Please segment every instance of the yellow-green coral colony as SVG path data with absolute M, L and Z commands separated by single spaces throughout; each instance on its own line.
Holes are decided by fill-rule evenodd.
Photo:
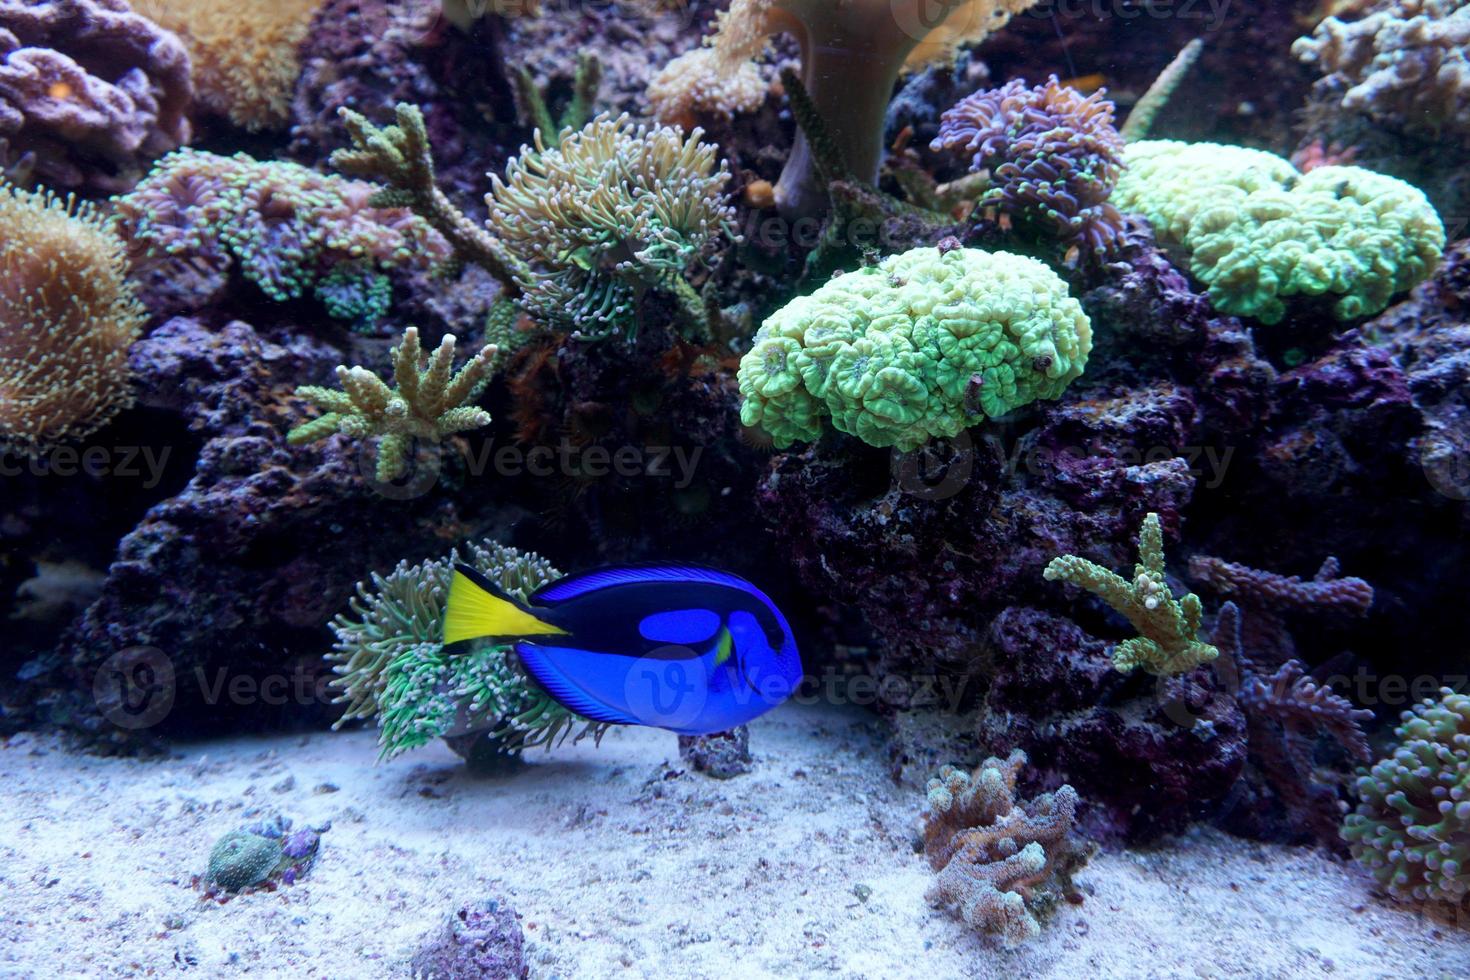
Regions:
M 1192 274 L 1207 286 L 1212 302 L 1219 311 L 1277 324 L 1286 314 L 1286 301 L 1294 297 L 1327 296 L 1337 317 L 1346 321 L 1382 312 L 1392 297 L 1425 280 L 1434 270 L 1445 244 L 1445 230 L 1423 192 L 1403 181 L 1354 166 L 1323 166 L 1301 174 L 1285 159 L 1263 151 L 1234 146 L 1145 139 L 1128 145 L 1123 156 L 1126 168 L 1111 197 L 1119 210 L 1138 212 L 1148 220 L 1161 242 L 1184 248 Z
M 417 439 L 437 440 L 454 433 L 478 428 L 491 422 L 489 413 L 472 404 L 486 383 L 497 348 L 488 344 L 456 372 L 453 367 L 456 339 L 448 334 L 424 365 L 417 328 L 410 327 L 392 352 L 393 388 L 367 368 L 339 366 L 336 373 L 342 390 L 303 385 L 296 393 L 326 413 L 291 430 L 287 437 L 291 445 L 303 445 L 339 432 L 358 440 L 379 436 L 376 479 L 388 483 L 405 473 Z
M 1037 260 L 1006 253 L 966 249 L 918 248 L 855 272 L 839 275 L 809 295 L 795 299 L 764 322 L 739 367 L 742 423 L 763 428 L 778 447 L 820 437 L 824 421 L 873 445 L 911 450 L 936 437 L 951 437 L 966 428 L 1039 399 L 1055 399 L 1083 372 L 1092 344 L 1090 320 L 1059 277 Z
M 1197 638 L 1203 610 L 1199 598 L 1191 592 L 1176 600 L 1166 583 L 1162 531 L 1158 514 L 1149 513 L 1144 520 L 1139 536 L 1139 559 L 1131 581 L 1079 556 L 1065 555 L 1053 559 L 1042 573 L 1047 581 L 1066 581 L 1092 592 L 1127 619 L 1141 635 L 1118 643 L 1112 655 L 1114 668 L 1125 673 L 1141 668 L 1153 675 L 1180 674 L 1219 656 L 1217 648 Z

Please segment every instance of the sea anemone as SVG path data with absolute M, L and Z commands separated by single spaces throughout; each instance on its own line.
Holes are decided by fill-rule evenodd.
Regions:
M 60 442 L 82 438 L 99 428 L 132 401 L 128 351 L 144 323 L 145 313 L 125 275 L 127 266 L 123 243 L 91 208 L 41 192 L 31 193 L 0 184 L 0 275 L 0 446 L 35 456 Z
M 1123 141 L 1113 124 L 1113 105 L 1101 90 L 1085 97 L 1053 76 L 1045 84 L 1029 88 L 1018 78 L 1000 88 L 972 94 L 944 113 L 932 148 L 970 155 L 972 171 L 990 169 L 990 185 L 978 205 L 997 208 L 1001 214 L 1017 220 L 1034 221 L 1068 245 L 1070 261 L 1080 253 L 1102 255 L 1114 249 L 1122 233 L 1122 216 L 1107 200 L 1122 170 Z

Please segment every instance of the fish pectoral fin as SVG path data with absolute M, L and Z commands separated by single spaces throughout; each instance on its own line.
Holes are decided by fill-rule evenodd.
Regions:
M 513 638 L 542 635 L 566 635 L 567 631 L 538 617 L 536 613 L 519 603 L 474 569 L 462 564 L 457 564 L 451 581 L 445 614 L 443 643 L 450 644 L 464 640 L 485 637 Z
M 518 643 L 514 647 L 528 673 L 552 698 L 569 711 L 595 721 L 613 724 L 635 725 L 643 723 L 623 711 L 597 699 L 569 680 L 556 665 L 551 662 L 543 651 L 532 644 Z

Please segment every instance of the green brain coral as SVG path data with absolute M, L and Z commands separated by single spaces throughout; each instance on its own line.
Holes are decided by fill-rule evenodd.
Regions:
M 1427 700 L 1403 715 L 1403 723 L 1394 730 L 1400 741 L 1392 755 L 1359 774 L 1357 809 L 1346 817 L 1341 832 L 1353 855 L 1395 898 L 1405 901 L 1460 902 L 1470 891 L 1470 697 L 1444 688 L 1438 701 Z
M 823 416 L 830 416 L 834 426 L 875 446 L 913 450 L 933 437 L 952 437 L 984 416 L 998 416 L 1040 398 L 1055 399 L 1083 371 L 1091 345 L 1091 323 L 1062 280 L 1039 261 L 1006 253 L 966 249 L 919 248 L 888 258 L 876 266 L 837 276 L 808 296 L 797 298 L 765 321 L 739 368 L 743 424 L 765 428 L 779 448 L 821 436 Z
M 1285 159 L 1263 151 L 1227 145 L 1160 140 L 1131 142 L 1123 155 L 1127 167 L 1110 200 L 1121 210 L 1142 213 L 1163 243 L 1181 246 L 1189 253 L 1190 272 L 1207 286 L 1213 305 L 1223 313 L 1252 317 L 1271 325 L 1285 315 L 1284 297 L 1334 295 L 1333 313 L 1342 320 L 1370 316 L 1384 309 L 1392 296 L 1423 281 L 1433 271 L 1445 244 L 1444 226 L 1423 193 L 1403 181 L 1354 166 L 1323 166 L 1301 174 Z

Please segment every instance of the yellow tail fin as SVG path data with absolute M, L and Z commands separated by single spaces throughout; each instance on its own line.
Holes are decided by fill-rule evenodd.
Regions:
M 484 637 L 518 637 L 538 635 L 565 635 L 567 631 L 543 621 L 502 594 L 472 570 L 456 568 L 451 582 L 446 610 L 443 643 L 450 644 L 463 640 Z

